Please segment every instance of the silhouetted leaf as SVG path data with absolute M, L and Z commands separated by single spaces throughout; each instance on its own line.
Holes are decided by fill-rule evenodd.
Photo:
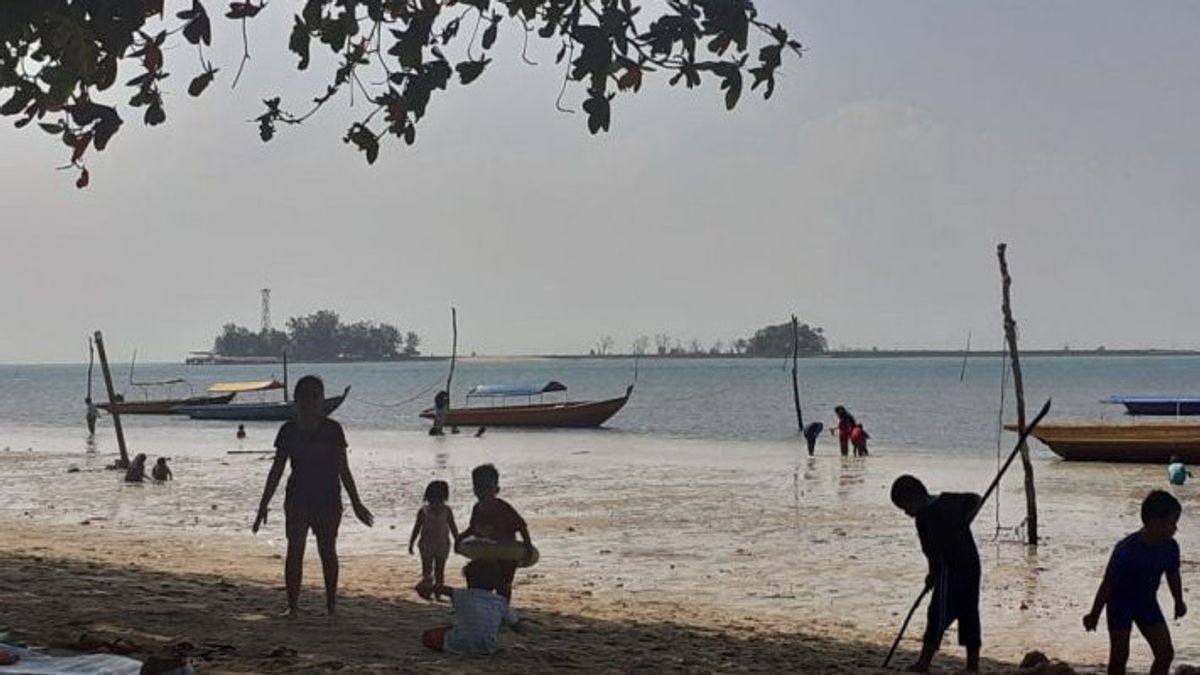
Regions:
M 75 187 L 78 189 L 82 189 L 88 186 L 90 181 L 90 176 L 89 172 L 86 168 L 82 170 L 75 183 Z
M 482 37 L 481 44 L 484 50 L 490 49 L 496 41 L 498 33 L 498 21 L 493 21 L 484 32 Z
M 162 123 L 166 120 L 165 112 L 160 102 L 156 101 L 151 103 L 144 114 L 144 123 L 150 126 L 155 126 Z
M 306 24 L 297 15 L 289 40 L 289 50 L 300 56 L 300 61 L 297 67 L 300 70 L 306 70 L 310 61 L 310 35 Z
M 225 16 L 231 19 L 241 19 L 255 17 L 266 5 L 256 5 L 250 2 L 232 2 Z
M 469 84 L 479 77 L 488 63 L 490 63 L 491 59 L 486 58 L 478 61 L 467 61 L 459 63 L 456 67 L 460 80 L 463 85 Z
M 368 164 L 373 164 L 376 160 L 378 156 L 379 148 L 378 140 L 373 132 L 362 123 L 356 123 L 350 128 L 343 142 L 352 143 L 365 153 Z
M 189 95 L 196 97 L 200 96 L 207 86 L 213 81 L 215 74 L 219 69 L 212 69 L 204 72 L 194 78 L 190 83 L 188 89 Z

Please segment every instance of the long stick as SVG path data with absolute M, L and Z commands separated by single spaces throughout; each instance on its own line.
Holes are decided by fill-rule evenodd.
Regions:
M 446 384 L 445 391 L 449 394 L 451 389 L 451 385 L 456 362 L 457 344 L 457 327 L 456 308 L 452 306 L 452 353 L 449 371 Z
M 960 373 L 960 382 L 964 381 L 971 341 L 971 332 L 969 331 L 964 352 Z
M 1018 429 L 1023 429 L 1025 424 L 1025 405 L 1022 375 L 1017 340 L 1017 330 L 1011 307 L 1010 290 L 1012 282 L 1006 259 L 1006 244 L 1002 243 L 997 246 L 997 252 L 1002 281 L 1002 309 L 1007 346 L 1010 356 L 1016 404 Z M 1022 446 L 1020 450 L 1025 477 L 1024 481 L 1027 513 L 1027 523 L 1030 545 L 1037 546 L 1039 539 L 1038 518 L 1033 464 L 1030 460 L 1027 446 Z
M 117 397 L 114 388 L 101 332 L 95 330 L 94 341 L 101 365 L 109 400 L 109 413 L 116 433 L 120 455 L 120 460 L 116 465 L 120 468 L 128 468 L 129 460 L 119 412 Z
M 794 404 L 797 417 L 798 429 L 802 435 L 804 431 L 804 428 L 798 383 L 797 363 L 798 355 L 798 320 L 797 316 L 792 314 L 793 340 L 792 367 L 791 371 L 794 400 Z
M 90 400 L 92 396 L 93 364 L 94 364 L 94 344 L 92 338 L 89 337 L 89 359 L 86 398 Z
M 1029 436 L 1050 410 L 1052 400 L 1048 399 L 1030 425 L 1021 432 L 1016 445 L 981 498 L 979 503 L 971 514 L 968 522 L 974 519 L 988 498 L 997 488 L 1003 476 L 1026 443 Z M 883 667 L 887 668 L 903 637 L 912 618 L 919 606 L 931 589 L 927 584 L 912 605 L 883 663 Z

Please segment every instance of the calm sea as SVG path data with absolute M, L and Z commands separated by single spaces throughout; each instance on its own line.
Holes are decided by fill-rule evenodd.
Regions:
M 833 406 L 846 405 L 868 429 L 875 447 L 894 452 L 995 454 L 1002 397 L 1000 358 L 970 358 L 962 382 L 958 357 L 808 359 L 799 363 L 804 420 L 831 423 Z M 636 390 L 629 404 L 608 423 L 608 433 L 729 441 L 778 441 L 796 436 L 789 367 L 782 359 L 644 359 L 636 368 Z M 1053 418 L 1120 418 L 1122 410 L 1099 401 L 1114 393 L 1200 393 L 1200 356 L 1132 357 L 1031 357 L 1023 362 L 1029 408 L 1033 411 L 1048 397 L 1054 398 Z M 290 377 L 312 372 L 324 378 L 329 392 L 352 386 L 350 398 L 335 415 L 349 430 L 370 431 L 375 437 L 391 431 L 412 432 L 427 426 L 416 414 L 431 403 L 433 391 L 446 379 L 447 362 L 364 364 L 292 364 Z M 49 446 L 80 437 L 88 366 L 82 365 L 0 365 L 0 446 L 68 451 L 74 448 Z M 558 380 L 568 384 L 571 399 L 617 397 L 635 378 L 634 360 L 460 359 L 453 381 L 456 405 L 473 384 Z M 216 381 L 260 379 L 283 376 L 279 365 L 185 367 L 177 364 L 138 364 L 137 380 L 185 377 L 197 394 Z M 231 425 L 167 417 L 136 417 L 125 422 L 131 429 L 144 429 L 185 442 L 191 429 L 202 435 Z M 146 394 L 130 384 L 127 364 L 114 365 L 117 386 L 131 401 Z M 93 386 L 98 400 L 104 400 L 104 386 L 97 366 Z M 1011 387 L 1004 393 L 1005 419 L 1013 418 Z M 175 385 L 175 395 L 188 393 L 188 385 Z

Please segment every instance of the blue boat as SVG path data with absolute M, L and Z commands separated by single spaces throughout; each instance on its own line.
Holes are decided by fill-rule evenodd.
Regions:
M 1106 399 L 1106 403 L 1121 404 L 1126 408 L 1126 412 L 1131 415 L 1160 416 L 1171 416 L 1200 415 L 1200 396 L 1132 396 L 1114 395 Z
M 260 382 L 218 384 L 209 389 L 214 392 L 229 392 L 242 393 L 268 391 L 274 389 L 285 389 L 285 401 L 266 402 L 231 403 L 207 405 L 184 405 L 173 408 L 171 412 L 186 415 L 192 419 L 201 420 L 260 421 L 288 421 L 296 418 L 295 402 L 286 399 L 286 386 L 282 383 L 273 380 Z M 325 398 L 323 404 L 324 414 L 329 415 L 343 403 L 351 387 L 347 386 L 341 395 Z

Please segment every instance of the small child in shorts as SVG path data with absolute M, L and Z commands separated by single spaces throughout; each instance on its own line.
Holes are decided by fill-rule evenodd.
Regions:
M 1151 648 L 1154 660 L 1150 671 L 1151 675 L 1167 675 L 1174 655 L 1173 645 L 1165 617 L 1158 603 L 1157 594 L 1161 580 L 1165 574 L 1174 603 L 1174 616 L 1177 620 L 1186 614 L 1187 608 L 1183 598 L 1180 571 L 1180 549 L 1174 537 L 1182 509 L 1179 501 L 1167 492 L 1155 489 L 1144 500 L 1141 507 L 1142 529 L 1123 538 L 1115 547 L 1090 612 L 1083 617 L 1084 628 L 1089 632 L 1096 629 L 1101 611 L 1106 609 L 1108 630 L 1110 637 L 1109 675 L 1124 675 L 1129 655 L 1131 628 L 1135 623 Z

